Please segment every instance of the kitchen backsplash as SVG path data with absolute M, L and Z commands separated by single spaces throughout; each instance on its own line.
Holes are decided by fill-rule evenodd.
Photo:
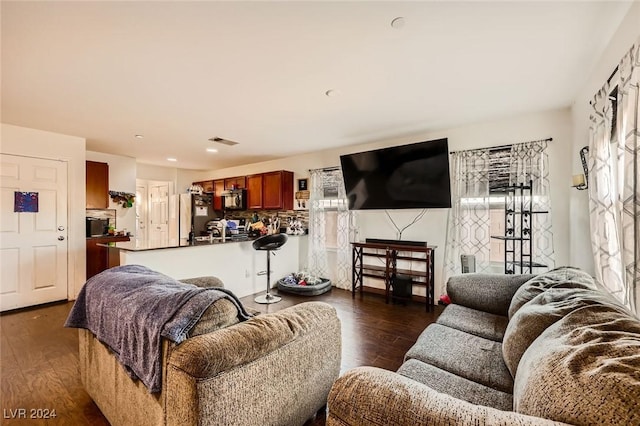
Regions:
M 245 218 L 248 222 L 255 213 L 257 214 L 260 220 L 264 219 L 266 217 L 272 218 L 270 217 L 276 216 L 280 219 L 281 227 L 286 227 L 286 226 L 292 218 L 300 221 L 304 229 L 308 229 L 309 218 L 309 214 L 308 210 L 247 210 L 245 211 L 239 211 L 228 214 L 228 218 Z
M 88 218 L 105 219 L 109 219 L 109 223 L 115 226 L 116 220 L 116 209 L 86 209 L 86 217 Z

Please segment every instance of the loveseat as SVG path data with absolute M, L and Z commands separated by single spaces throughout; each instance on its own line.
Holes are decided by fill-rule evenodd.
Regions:
M 397 373 L 367 366 L 347 371 L 332 387 L 328 402 L 328 425 L 545 425 L 550 424 L 599 425 L 640 425 L 640 320 L 617 302 L 589 275 L 575 268 L 564 267 L 535 276 L 513 275 L 469 274 L 453 277 L 446 284 L 452 304 L 446 307 L 435 323 L 428 326 L 406 354 L 404 362 Z
M 86 329 L 79 329 L 79 350 L 81 380 L 86 390 L 112 425 L 301 425 L 319 410 L 324 409 L 328 391 L 340 372 L 341 344 L 340 322 L 334 309 L 325 303 L 307 302 L 272 313 L 261 314 L 239 323 L 237 306 L 227 299 L 220 299 L 210 306 L 191 330 L 187 339 L 179 344 L 162 339 L 162 391 L 152 394 L 141 381 L 131 379 L 109 348 Z M 182 281 L 201 286 L 220 286 L 221 282 L 214 278 L 198 278 Z

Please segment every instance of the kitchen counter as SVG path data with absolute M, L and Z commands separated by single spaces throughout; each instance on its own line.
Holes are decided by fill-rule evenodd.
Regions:
M 161 245 L 152 245 L 147 242 L 143 242 L 134 238 L 126 242 L 111 242 L 107 240 L 99 242 L 97 245 L 104 247 L 108 247 L 126 251 L 140 251 L 157 250 L 193 247 L 208 246 L 226 244 L 232 244 L 246 242 L 253 242 L 256 238 L 251 238 L 243 240 L 234 240 L 231 238 L 226 238 L 224 242 L 218 237 L 211 240 L 206 239 L 201 241 L 196 241 L 192 244 L 182 240 L 179 244 Z M 288 235 L 289 240 L 301 237 L 305 237 L 308 235 Z
M 227 288 L 239 297 L 266 291 L 266 276 L 257 274 L 266 269 L 266 252 L 254 250 L 252 246 L 253 240 L 233 241 L 227 238 L 225 243 L 219 242 L 197 242 L 193 245 L 184 244 L 158 247 L 146 246 L 136 241 L 100 244 L 112 253 L 119 255 L 120 265 L 135 264 L 143 265 L 176 279 L 180 279 L 204 276 L 215 276 L 221 279 Z M 275 286 L 278 280 L 290 273 L 300 271 L 307 263 L 307 235 L 289 236 L 288 242 L 278 250 L 272 252 L 271 263 L 271 287 Z

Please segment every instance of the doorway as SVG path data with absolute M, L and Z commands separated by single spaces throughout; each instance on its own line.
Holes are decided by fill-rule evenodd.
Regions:
M 169 246 L 169 218 L 170 214 L 169 207 L 170 196 L 173 189 L 173 183 L 168 181 L 149 181 L 137 180 L 136 189 L 136 199 L 140 200 L 137 204 L 136 211 L 137 220 L 136 225 L 137 243 L 139 247 L 164 247 Z

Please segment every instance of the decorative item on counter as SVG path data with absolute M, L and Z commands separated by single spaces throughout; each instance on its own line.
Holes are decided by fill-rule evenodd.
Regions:
M 271 220 L 269 225 L 268 234 L 276 234 L 280 232 L 280 219 L 276 216 L 274 216 Z
M 135 200 L 135 194 L 117 191 L 109 191 L 109 194 L 113 201 L 114 202 L 122 205 L 123 208 L 128 208 L 132 207 Z
M 188 190 L 188 193 L 191 194 L 202 195 L 204 191 L 204 188 L 200 185 L 191 185 Z
M 300 221 L 296 218 L 295 218 L 290 219 L 290 220 L 286 230 L 286 233 L 290 235 L 304 235 L 305 231 L 302 225 L 301 221 Z
M 302 191 L 297 191 L 295 194 L 296 203 L 298 208 L 304 209 L 308 208 L 308 201 L 310 197 L 310 191 L 308 190 L 300 190 Z

